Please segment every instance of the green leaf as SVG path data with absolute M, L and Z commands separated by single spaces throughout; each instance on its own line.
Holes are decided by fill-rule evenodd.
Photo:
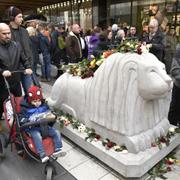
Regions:
M 180 133 L 180 128 L 176 128 L 175 131 L 176 133 Z
M 162 179 L 169 179 L 163 175 L 159 175 L 161 176 L 157 176 L 160 177 Z

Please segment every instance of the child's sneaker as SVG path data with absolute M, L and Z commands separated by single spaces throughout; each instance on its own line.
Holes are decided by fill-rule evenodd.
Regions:
M 48 161 L 49 159 L 49 157 L 47 156 L 45 156 L 41 158 L 42 163 L 44 163 Z
M 56 158 L 57 157 L 64 157 L 66 154 L 67 153 L 61 150 L 57 150 L 59 151 L 56 151 L 51 155 Z

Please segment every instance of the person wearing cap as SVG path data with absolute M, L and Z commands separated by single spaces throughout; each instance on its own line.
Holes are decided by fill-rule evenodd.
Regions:
M 45 118 L 51 119 L 55 121 L 56 116 L 52 113 L 48 106 L 43 98 L 42 92 L 40 88 L 36 86 L 33 86 L 28 89 L 28 95 L 21 104 L 21 110 L 19 116 L 20 125 L 30 122 L 38 121 Z M 36 149 L 41 159 L 42 163 L 43 163 L 49 160 L 49 158 L 45 153 L 45 151 L 42 142 L 42 134 L 41 136 L 43 130 L 40 125 L 36 125 L 38 126 L 34 126 L 26 128 L 25 127 L 25 132 L 29 133 L 33 139 Z M 61 136 L 58 130 L 57 130 L 51 126 L 53 124 L 47 126 L 48 132 L 48 136 L 52 137 L 54 144 L 55 148 L 54 153 L 51 155 L 55 157 L 64 156 L 65 154 L 66 153 L 62 151 L 62 145 Z
M 11 6 L 8 10 L 8 15 L 10 23 L 9 25 L 11 30 L 12 38 L 15 41 L 20 43 L 21 47 L 26 58 L 32 66 L 33 62 L 33 57 L 32 52 L 30 46 L 30 41 L 28 33 L 26 29 L 22 27 L 21 28 L 22 21 L 23 23 L 23 18 L 22 11 L 18 8 L 14 6 Z M 33 83 L 31 77 L 32 76 L 22 74 L 21 78 L 23 89 L 26 95 L 28 89 Z
M 20 74 L 16 72 L 17 73 L 11 73 L 14 71 L 19 71 L 20 69 L 20 64 L 22 64 L 26 74 L 30 74 L 32 73 L 31 66 L 28 60 L 25 58 L 21 48 L 20 44 L 13 41 L 12 41 L 11 37 L 11 33 L 10 29 L 8 25 L 4 23 L 0 23 L 0 87 L 0 119 L 1 119 L 3 111 L 3 102 L 7 99 L 9 94 L 8 93 L 4 78 L 5 77 L 9 84 L 10 90 L 11 93 L 16 97 L 22 96 L 21 86 L 20 81 Z

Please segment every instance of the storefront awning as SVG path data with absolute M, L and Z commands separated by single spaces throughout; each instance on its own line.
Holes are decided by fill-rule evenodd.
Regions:
M 24 11 L 30 10 L 34 10 L 39 7 L 48 5 L 60 2 L 64 2 L 66 0 L 30 0 L 26 1 L 22 0 L 1 0 L 0 3 L 0 11 L 4 11 L 6 9 L 11 6 L 17 6 L 17 7 L 22 9 Z

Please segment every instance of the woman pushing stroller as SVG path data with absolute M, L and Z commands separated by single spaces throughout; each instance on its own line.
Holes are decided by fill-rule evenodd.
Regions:
M 23 102 L 21 104 L 21 110 L 19 114 L 19 120 L 21 125 L 30 122 L 36 122 L 47 118 L 55 121 L 56 116 L 52 113 L 48 106 L 45 102 L 43 98 L 42 92 L 40 88 L 36 86 L 33 86 L 29 88 L 27 98 L 25 98 Z M 24 130 L 26 132 L 31 136 L 35 145 L 36 150 L 41 159 L 42 163 L 43 163 L 49 160 L 49 158 L 46 154 L 42 143 L 42 136 L 44 129 L 46 129 L 47 133 L 47 137 L 48 136 L 52 137 L 54 144 L 55 148 L 54 149 L 54 153 L 51 155 L 54 157 L 64 156 L 66 153 L 62 151 L 62 144 L 60 132 L 51 126 L 55 123 L 51 123 L 47 125 L 44 125 L 47 127 L 45 128 L 40 124 L 35 126 L 26 127 Z

